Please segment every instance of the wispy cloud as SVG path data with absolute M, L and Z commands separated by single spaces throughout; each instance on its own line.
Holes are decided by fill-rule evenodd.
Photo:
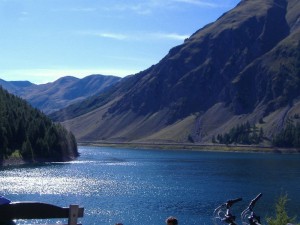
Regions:
M 119 4 L 111 5 L 104 7 L 101 9 L 109 12 L 113 11 L 118 12 L 133 12 L 137 14 L 146 15 L 151 13 L 154 8 L 154 6 L 148 2 L 149 3 L 142 2 L 137 4 L 132 5 L 128 3 L 124 4 Z
M 74 7 L 70 8 L 55 8 L 50 11 L 57 12 L 76 12 L 80 13 L 82 12 L 87 13 L 94 12 L 98 10 L 98 8 L 92 7 Z
M 125 40 L 129 41 L 133 41 L 154 40 L 183 40 L 189 37 L 189 35 L 187 34 L 167 33 L 163 33 L 159 32 L 155 33 L 137 32 L 129 34 L 115 33 L 111 32 L 91 31 L 80 31 L 76 34 L 88 36 L 92 36 L 102 38 L 112 39 L 121 41 L 125 41 Z
M 100 37 L 113 39 L 120 40 L 124 40 L 129 38 L 127 35 L 115 33 L 97 33 L 99 34 L 95 34 L 95 35 Z
M 79 34 L 87 36 L 92 36 L 102 38 L 112 39 L 119 40 L 124 40 L 130 38 L 127 35 L 119 33 L 106 32 L 90 31 L 82 31 L 78 32 Z
M 83 7 L 85 8 L 71 8 L 70 11 L 77 12 L 92 12 L 97 11 L 97 8 L 95 8 L 89 7 L 91 8 L 87 7 Z
M 201 7 L 210 7 L 212 8 L 219 7 L 222 5 L 214 3 L 205 1 L 197 0 L 172 0 L 175 2 L 190 4 L 195 5 Z
M 193 5 L 199 7 L 206 7 L 212 8 L 219 7 L 223 6 L 212 1 L 196 0 L 163 0 L 165 1 L 159 0 L 149 0 L 147 1 L 142 1 L 138 3 L 132 4 L 128 3 L 128 2 L 124 3 L 120 3 L 112 5 L 108 5 L 101 8 L 107 11 L 118 11 L 120 12 L 129 11 L 133 12 L 137 14 L 146 15 L 150 14 L 154 12 L 158 9 L 171 10 L 169 9 L 179 8 L 178 4 L 186 4 Z
M 189 37 L 189 35 L 184 35 L 173 33 L 154 33 L 149 35 L 151 36 L 155 39 L 162 39 L 177 40 L 183 40 Z
M 82 12 L 93 12 L 97 11 L 101 12 L 132 12 L 136 14 L 143 15 L 148 15 L 153 13 L 160 9 L 167 10 L 182 8 L 182 4 L 189 5 L 193 5 L 199 7 L 211 8 L 222 7 L 224 6 L 224 3 L 219 3 L 223 1 L 219 1 L 207 0 L 150 0 L 146 0 L 142 1 L 135 2 L 137 1 L 127 2 L 109 2 L 105 4 L 99 5 L 95 7 L 83 7 L 61 8 L 57 8 L 52 11 L 59 11 Z
M 79 31 L 75 33 L 77 34 L 87 36 L 92 36 L 101 38 L 105 38 L 117 40 L 122 40 L 129 39 L 129 36 L 125 34 L 109 32 L 93 31 Z

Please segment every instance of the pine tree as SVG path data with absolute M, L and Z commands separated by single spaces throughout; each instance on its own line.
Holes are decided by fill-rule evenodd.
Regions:
M 286 207 L 288 200 L 289 202 L 287 195 L 281 195 L 278 200 L 275 206 L 275 217 L 273 217 L 267 218 L 267 221 L 268 225 L 286 225 L 289 223 L 295 223 L 295 217 L 293 218 L 289 217 L 287 213 Z
M 39 110 L 33 108 L 26 102 L 18 97 L 11 95 L 0 87 L 0 161 L 5 158 L 8 158 L 14 151 L 19 150 L 23 158 L 29 160 L 33 160 L 42 158 L 52 160 L 52 159 L 59 160 L 64 160 L 71 156 L 78 156 L 77 146 L 76 141 L 74 136 L 61 126 L 55 124 Z

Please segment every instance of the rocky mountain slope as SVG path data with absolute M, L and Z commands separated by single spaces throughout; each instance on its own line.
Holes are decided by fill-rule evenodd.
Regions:
M 76 135 L 79 140 L 86 141 L 105 141 L 178 142 L 194 141 L 202 143 L 211 141 L 212 136 L 229 131 L 234 126 L 247 122 L 263 127 L 266 138 L 270 138 L 284 126 L 288 120 L 296 119 L 300 109 L 300 0 L 242 0 L 236 7 L 222 16 L 216 21 L 204 27 L 196 32 L 181 45 L 173 48 L 159 63 L 133 76 L 125 78 L 111 87 L 105 92 L 86 101 L 51 115 L 55 119 L 60 121 Z
M 34 107 L 38 108 L 47 114 L 55 111 L 65 107 L 68 105 L 81 101 L 89 97 L 99 93 L 120 80 L 121 78 L 113 76 L 91 75 L 84 78 L 80 79 L 74 77 L 68 76 L 61 78 L 54 82 L 38 85 L 31 83 L 27 81 L 14 81 L 8 82 L 0 79 L 0 85 L 11 93 L 19 96 L 31 103 Z

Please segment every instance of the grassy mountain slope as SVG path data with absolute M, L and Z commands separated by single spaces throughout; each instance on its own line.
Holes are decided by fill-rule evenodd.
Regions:
M 300 94 L 299 81 L 299 34 L 300 2 L 293 0 L 243 0 L 232 10 L 226 13 L 215 22 L 204 27 L 195 33 L 181 45 L 174 48 L 157 64 L 144 71 L 123 80 L 104 93 L 80 105 L 75 105 L 52 115 L 56 120 L 65 121 L 64 125 L 73 131 L 80 140 L 142 141 L 165 141 L 182 142 L 190 140 L 198 142 L 206 142 L 211 140 L 212 135 L 228 131 L 234 126 L 248 121 L 254 124 L 263 120 L 270 121 L 261 125 L 267 129 L 267 135 L 272 136 L 276 131 L 279 123 L 283 128 L 289 112 L 298 110 L 298 98 Z

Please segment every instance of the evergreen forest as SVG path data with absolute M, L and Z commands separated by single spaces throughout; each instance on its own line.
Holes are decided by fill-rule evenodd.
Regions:
M 290 121 L 284 129 L 280 132 L 273 138 L 272 143 L 274 146 L 283 147 L 287 147 L 300 148 L 300 124 L 299 122 L 295 124 Z
M 264 134 L 262 128 L 258 129 L 255 125 L 251 126 L 249 122 L 247 122 L 244 124 L 238 125 L 232 128 L 231 128 L 229 132 L 222 135 L 223 134 L 218 134 L 217 137 L 213 136 L 212 141 L 214 143 L 227 144 L 225 145 L 232 144 L 244 144 L 248 145 L 253 144 L 259 144 L 263 139 Z
M 0 164 L 5 160 L 9 158 L 13 155 L 18 157 L 26 161 L 51 161 L 49 160 L 63 161 L 68 160 L 74 157 L 78 156 L 77 144 L 74 135 L 68 131 L 59 124 L 56 124 L 40 111 L 32 107 L 24 100 L 9 93 L 0 86 Z
M 262 128 L 258 129 L 254 124 L 252 127 L 248 121 L 247 123 L 235 126 L 236 127 L 231 128 L 229 132 L 222 134 L 218 134 L 217 137 L 213 136 L 211 141 L 214 143 L 227 144 L 225 145 L 232 144 L 244 144 L 248 145 L 261 143 L 264 139 L 264 133 Z M 295 124 L 293 120 L 289 120 L 285 128 L 284 128 L 271 139 L 271 143 L 273 147 L 294 148 L 300 148 L 300 123 L 298 122 Z

